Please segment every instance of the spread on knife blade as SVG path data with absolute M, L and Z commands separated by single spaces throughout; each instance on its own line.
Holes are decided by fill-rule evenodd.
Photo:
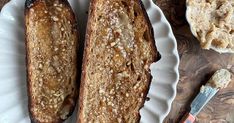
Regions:
M 199 94 L 197 95 L 193 101 L 190 106 L 191 107 L 190 112 L 186 115 L 185 116 L 180 122 L 181 123 L 192 123 L 196 120 L 195 119 L 196 116 L 202 109 L 210 100 L 219 90 L 224 88 L 227 87 L 227 86 L 231 80 L 231 74 L 228 70 L 224 69 L 223 69 L 216 71 L 210 79 L 207 84 L 201 87 L 200 90 Z
M 231 80 L 231 74 L 228 70 L 224 69 L 219 69 L 221 70 L 216 71 L 212 77 L 210 79 L 207 84 L 208 85 L 214 88 L 220 89 L 225 88 L 226 88 L 229 83 Z

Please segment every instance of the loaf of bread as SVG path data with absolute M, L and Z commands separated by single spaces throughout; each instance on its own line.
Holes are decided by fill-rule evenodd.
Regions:
M 27 70 L 27 79 L 29 106 L 29 111 L 32 122 L 39 123 L 59 123 L 66 119 L 73 112 L 77 98 L 78 93 L 77 88 L 77 59 L 78 39 L 77 22 L 76 24 L 75 16 L 67 0 L 26 0 L 25 7 L 25 16 L 26 38 L 26 52 L 27 60 L 26 58 Z
M 145 10 L 140 0 L 90 0 L 89 16 L 86 34 L 86 38 L 84 55 L 79 102 L 79 111 L 77 123 L 132 123 L 139 122 L 140 118 L 139 111 L 142 107 L 149 89 L 150 81 L 151 83 L 150 65 L 157 60 L 158 56 L 157 50 L 155 44 L 152 27 Z

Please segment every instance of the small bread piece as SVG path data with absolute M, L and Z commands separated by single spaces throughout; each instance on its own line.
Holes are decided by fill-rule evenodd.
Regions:
M 29 111 L 32 122 L 39 123 L 59 123 L 66 119 L 73 112 L 77 98 L 78 93 L 77 90 L 77 61 L 78 39 L 77 25 L 74 14 L 67 0 L 26 0 L 25 9 L 25 16 L 26 38 L 27 72 L 28 98 L 29 100 Z
M 134 123 L 139 122 L 140 118 L 139 111 L 144 104 L 151 80 L 151 76 L 149 68 L 152 63 L 156 61 L 158 57 L 154 39 L 152 27 L 145 10 L 140 0 L 91 0 L 86 36 L 86 40 L 83 63 L 83 64 L 79 103 L 79 113 L 77 123 L 98 123 L 96 122 L 105 123 Z
M 187 19 L 191 26 L 191 30 L 193 34 L 200 42 L 201 47 L 204 49 L 212 49 L 220 53 L 234 53 L 234 0 L 187 0 L 187 11 L 186 13 Z

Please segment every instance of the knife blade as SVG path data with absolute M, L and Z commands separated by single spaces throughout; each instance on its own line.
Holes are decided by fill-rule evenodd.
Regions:
M 202 110 L 202 109 L 211 99 L 220 89 L 227 87 L 227 86 L 231 80 L 231 74 L 228 70 L 224 69 L 222 69 L 217 71 L 216 71 L 212 77 L 209 80 L 207 84 L 201 87 L 199 93 L 192 102 L 190 106 L 190 112 L 182 119 L 180 123 L 193 123 L 195 120 L 196 115 Z
M 218 91 L 218 89 L 216 88 L 214 88 L 210 86 L 202 86 L 199 93 L 193 101 L 190 106 L 191 109 L 190 112 L 193 116 L 196 116 L 201 110 L 210 100 Z

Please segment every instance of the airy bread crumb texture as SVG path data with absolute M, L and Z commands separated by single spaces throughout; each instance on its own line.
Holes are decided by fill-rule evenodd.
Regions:
M 57 0 L 52 0 L 48 1 L 36 1 L 37 3 L 33 4 L 28 10 L 26 22 L 28 27 L 27 28 L 28 40 L 27 44 L 28 60 L 28 72 L 30 91 L 29 95 L 31 96 L 30 103 L 30 108 L 32 115 L 37 121 L 45 123 L 54 122 L 59 118 L 63 120 L 66 119 L 68 114 L 70 113 L 71 107 L 75 105 L 74 99 L 72 99 L 76 92 L 76 61 L 77 39 L 77 31 L 71 23 L 75 24 L 74 23 L 74 18 L 68 7 L 64 5 L 61 1 Z
M 86 52 L 86 66 L 84 72 L 85 76 L 84 81 L 83 99 L 80 117 L 84 123 L 91 123 L 95 122 L 108 123 L 134 123 L 139 121 L 139 110 L 142 106 L 145 100 L 146 93 L 147 93 L 151 77 L 149 67 L 151 63 L 155 61 L 156 55 L 156 50 L 151 30 L 144 15 L 143 11 L 138 0 L 128 0 L 130 1 L 122 0 L 100 0 L 96 1 L 95 1 L 90 19 L 90 33 L 88 41 L 88 46 Z
M 191 25 L 191 27 L 192 31 L 199 40 L 202 48 L 207 49 L 213 49 L 217 51 L 222 53 L 225 52 L 234 53 L 234 1 L 232 0 L 187 0 L 188 16 L 188 20 Z

